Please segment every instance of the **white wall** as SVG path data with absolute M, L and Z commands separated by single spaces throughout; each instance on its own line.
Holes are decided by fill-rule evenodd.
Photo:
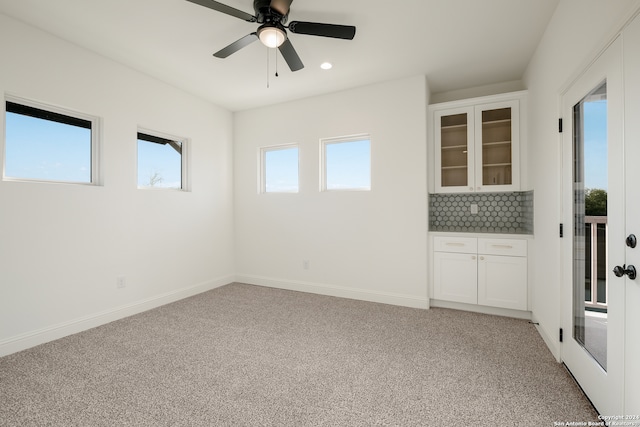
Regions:
M 426 150 L 426 118 L 427 92 L 425 77 L 409 78 L 274 106 L 236 113 L 234 130 L 236 246 L 236 268 L 238 280 L 250 283 L 418 307 L 427 307 L 426 235 L 427 231 Z M 372 192 L 319 192 L 319 138 L 371 133 L 372 171 Z M 300 192 L 296 194 L 258 194 L 258 147 L 298 142 L 300 159 Z M 303 260 L 310 260 L 309 270 L 303 269 Z
M 99 116 L 103 121 L 103 187 L 29 183 L 0 182 L 0 355 L 233 280 L 265 285 L 419 307 L 427 307 L 427 199 L 426 106 L 429 100 L 425 77 L 419 76 L 239 113 L 231 113 L 104 58 L 0 15 L 0 91 Z M 560 93 L 620 27 L 638 0 L 562 0 L 522 80 L 529 93 L 528 181 L 535 192 L 535 238 L 530 255 L 532 263 L 533 313 L 550 348 L 558 355 L 557 331 L 560 324 L 560 242 L 557 232 L 560 219 L 560 150 L 557 123 Z M 191 138 L 191 192 L 137 191 L 135 133 L 138 126 Z M 319 138 L 364 133 L 372 134 L 372 192 L 319 192 Z M 300 194 L 258 194 L 258 147 L 294 142 L 300 144 Z M 118 290 L 115 284 L 117 275 L 125 275 L 128 287 Z M 302 260 L 310 260 L 310 269 L 303 269 Z
M 529 91 L 529 167 L 535 199 L 535 240 L 531 254 L 533 265 L 533 318 L 540 323 L 540 331 L 554 354 L 559 357 L 558 332 L 560 325 L 561 248 L 558 229 L 561 218 L 561 184 L 560 180 L 561 156 L 561 146 L 557 120 L 560 116 L 560 95 L 569 84 L 588 64 L 622 26 L 638 3 L 637 0 L 562 0 L 559 5 L 529 66 L 523 79 Z
M 233 281 L 232 116 L 229 112 L 137 72 L 4 16 L 0 14 L 0 91 L 102 117 L 102 155 L 104 186 L 91 186 L 0 181 L 0 355 L 5 354 L 197 292 Z M 136 189 L 136 132 L 138 126 L 190 139 L 191 192 L 144 191 Z M 126 289 L 116 289 L 116 278 L 119 274 L 126 277 Z M 0 129 L 4 128 L 4 114 L 0 114 Z

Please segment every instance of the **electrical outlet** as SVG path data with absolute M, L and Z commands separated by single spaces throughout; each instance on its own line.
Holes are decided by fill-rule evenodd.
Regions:
M 118 276 L 116 281 L 116 285 L 118 289 L 125 288 L 126 286 L 126 281 L 124 276 Z
M 471 204 L 470 207 L 470 213 L 473 214 L 478 214 L 478 205 L 476 204 Z
M 303 260 L 303 269 L 308 270 L 309 270 L 310 266 L 310 261 L 308 260 Z

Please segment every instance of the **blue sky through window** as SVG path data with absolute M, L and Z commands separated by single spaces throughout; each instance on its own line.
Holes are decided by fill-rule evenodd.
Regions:
M 326 190 L 371 190 L 371 166 L 370 143 L 368 139 L 354 141 L 336 142 L 325 143 Z
M 273 192 L 299 192 L 299 160 L 298 147 L 290 147 L 288 148 L 265 149 L 264 154 L 264 191 L 268 193 Z
M 608 189 L 608 179 L 607 174 L 608 170 L 607 133 L 607 100 L 584 102 L 584 166 L 585 188 L 590 189 Z
M 91 130 L 80 127 L 37 118 L 15 113 L 7 112 L 5 126 L 6 130 L 5 147 L 5 176 L 9 178 L 91 183 L 91 145 Z
M 182 155 L 169 144 L 161 144 L 138 139 L 137 143 L 138 147 L 138 187 L 145 188 L 152 187 L 157 188 L 182 189 Z

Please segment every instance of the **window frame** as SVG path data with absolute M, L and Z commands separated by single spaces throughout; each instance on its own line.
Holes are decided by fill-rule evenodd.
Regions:
M 190 179 L 189 181 L 190 172 L 189 151 L 190 139 L 185 137 L 181 137 L 139 126 L 136 135 L 136 188 L 139 190 L 164 191 L 177 191 L 190 192 Z M 172 142 L 178 142 L 181 144 L 180 161 L 180 168 L 181 184 L 180 188 L 142 186 L 138 185 L 139 167 L 139 159 L 138 140 L 154 143 L 164 144 Z M 150 139 L 140 138 L 141 134 Z
M 103 180 L 101 162 L 101 151 L 102 121 L 100 117 L 53 105 L 5 93 L 2 111 L 3 134 L 0 146 L 0 155 L 2 159 L 2 173 L 1 180 L 7 182 L 25 182 L 66 184 L 96 186 L 102 186 Z M 17 177 L 6 176 L 7 164 L 6 142 L 7 134 L 6 120 L 7 112 L 72 126 L 82 127 L 90 130 L 90 168 L 90 181 L 72 181 L 52 179 Z M 24 109 L 24 112 L 9 111 L 8 104 L 13 104 Z
M 319 169 L 320 173 L 320 192 L 371 192 L 373 187 L 372 158 L 372 144 L 371 135 L 367 133 L 363 133 L 361 134 L 357 134 L 337 137 L 321 138 L 319 147 L 320 153 L 320 165 Z M 326 147 L 329 145 L 352 142 L 365 141 L 365 140 L 369 142 L 369 188 L 342 188 L 338 189 L 328 188 L 327 183 L 327 166 Z
M 287 143 L 289 144 L 284 144 L 262 147 L 260 147 L 258 151 L 259 161 L 258 186 L 258 194 L 298 194 L 300 191 L 300 147 L 298 143 Z M 297 189 L 294 191 L 267 191 L 266 187 L 267 183 L 266 180 L 266 153 L 272 151 L 280 151 L 294 148 L 297 150 Z

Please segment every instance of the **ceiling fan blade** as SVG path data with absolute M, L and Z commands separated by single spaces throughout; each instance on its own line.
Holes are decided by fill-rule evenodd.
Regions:
M 309 22 L 293 21 L 290 22 L 288 27 L 291 32 L 298 34 L 302 34 L 319 36 L 351 40 L 354 38 L 356 31 L 356 26 L 351 26 L 339 25 Z
M 250 14 L 218 2 L 214 0 L 186 0 L 188 1 L 226 14 L 249 22 L 256 22 L 257 18 Z
M 286 16 L 289 12 L 290 6 L 293 0 L 271 0 L 270 7 L 272 9 L 276 11 L 282 15 L 282 16 Z
M 288 38 L 279 46 L 279 50 L 283 56 L 289 67 L 293 72 L 297 71 L 305 67 L 304 66 L 293 46 Z
M 214 56 L 220 58 L 225 58 L 250 44 L 258 39 L 257 33 L 254 32 L 232 43 L 226 47 L 215 53 L 214 52 Z

